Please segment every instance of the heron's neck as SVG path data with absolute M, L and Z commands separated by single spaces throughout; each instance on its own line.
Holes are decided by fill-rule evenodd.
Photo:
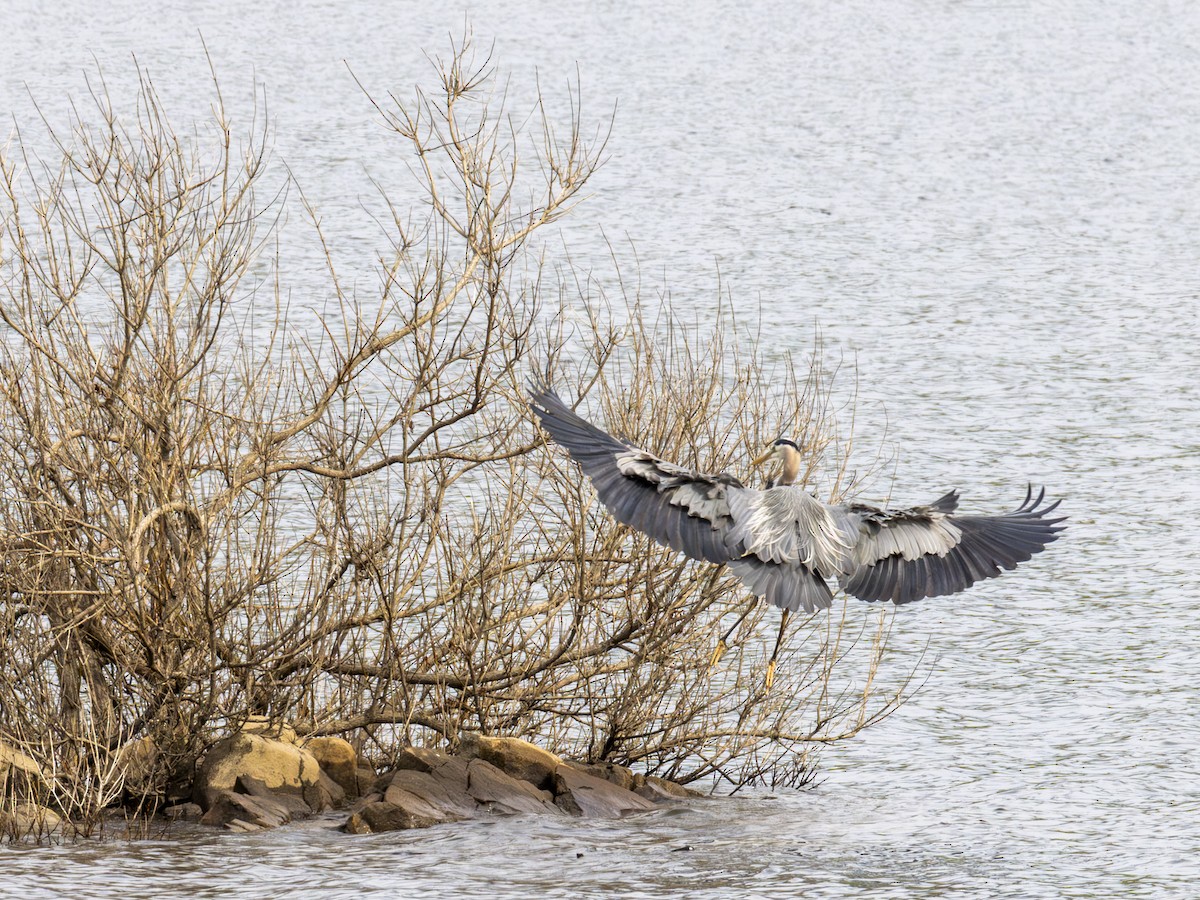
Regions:
M 777 485 L 789 485 L 795 483 L 799 477 L 801 465 L 800 453 L 788 447 L 783 455 L 781 472 L 775 483 Z

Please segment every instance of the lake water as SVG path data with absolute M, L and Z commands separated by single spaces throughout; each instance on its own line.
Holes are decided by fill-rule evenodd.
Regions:
M 379 234 L 361 208 L 373 201 L 368 175 L 395 176 L 388 143 L 346 67 L 372 89 L 407 94 L 466 21 L 512 77 L 511 93 L 528 97 L 535 74 L 551 96 L 579 70 L 585 111 L 599 120 L 616 106 L 609 161 L 567 230 L 576 262 L 605 267 L 611 240 L 618 260 L 640 259 L 643 284 L 668 290 L 675 308 L 701 317 L 725 290 L 736 307 L 762 319 L 776 348 L 804 355 L 819 332 L 828 352 L 858 370 L 858 445 L 894 453 L 894 479 L 877 477 L 873 496 L 921 502 L 955 486 L 984 512 L 1012 507 L 1032 480 L 1065 497 L 1072 524 L 1063 541 L 1014 576 L 898 611 L 892 631 L 893 672 L 924 651 L 932 664 L 921 692 L 890 719 L 822 757 L 822 784 L 808 791 L 707 802 L 619 822 L 500 821 L 354 839 L 315 825 L 244 837 L 192 832 L 177 840 L 0 852 L 0 896 L 390 896 L 595 897 L 612 896 L 1193 897 L 1200 874 L 1200 387 L 1200 5 L 1166 2 L 887 2 L 695 4 L 407 3 L 216 3 L 6 2 L 0 109 L 33 129 L 33 98 L 55 120 L 98 60 L 115 95 L 130 83 L 132 53 L 150 70 L 178 124 L 204 117 L 209 103 L 201 33 L 232 104 L 247 105 L 253 83 L 265 84 L 277 150 L 340 239 L 339 253 L 365 267 Z

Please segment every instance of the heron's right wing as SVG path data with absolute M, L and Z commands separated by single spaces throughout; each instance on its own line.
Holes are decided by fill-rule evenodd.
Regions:
M 961 515 L 955 512 L 957 495 L 954 491 L 929 506 L 900 510 L 883 510 L 862 505 L 850 506 L 849 510 L 860 518 L 861 536 L 856 549 L 856 566 L 839 580 L 844 591 L 866 601 L 890 600 L 898 604 L 958 592 L 983 579 L 993 578 L 1027 560 L 1058 538 L 1065 517 L 1052 515 L 1060 502 L 1044 504 L 1044 489 L 1035 496 L 1030 488 L 1023 503 L 1016 510 L 1000 515 Z
M 707 474 L 681 467 L 616 438 L 577 415 L 548 387 L 531 392 L 531 406 L 545 430 L 569 452 L 592 482 L 603 505 L 619 521 L 692 558 L 721 564 L 741 554 L 726 541 L 731 523 L 727 491 L 745 489 L 732 476 Z

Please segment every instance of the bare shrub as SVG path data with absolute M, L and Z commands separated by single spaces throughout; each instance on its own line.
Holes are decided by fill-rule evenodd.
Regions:
M 807 442 L 815 464 L 835 439 L 822 377 L 796 378 L 791 359 L 769 368 L 730 320 L 688 329 L 665 313 L 648 322 L 641 297 L 607 298 L 598 286 L 555 276 L 536 235 L 570 210 L 602 159 L 604 131 L 588 139 L 574 90 L 564 125 L 537 99 L 532 115 L 513 119 L 493 91 L 489 64 L 463 45 L 437 67 L 437 90 L 376 105 L 411 164 L 423 200 L 413 209 L 398 207 L 375 294 L 346 290 L 330 261 L 326 320 L 292 322 L 266 247 L 282 198 L 260 198 L 268 136 L 253 126 L 238 140 L 214 83 L 213 118 L 190 135 L 176 133 L 144 72 L 133 113 L 122 114 L 102 89 L 63 131 L 51 131 L 51 159 L 34 158 L 19 137 L 0 155 L 0 322 L 0 623 L 6 664 L 0 679 L 0 739 L 36 758 L 51 776 L 45 801 L 90 829 L 117 799 L 149 807 L 187 790 L 196 760 L 216 737 L 256 714 L 294 722 L 302 733 L 344 733 L 382 762 L 406 742 L 454 744 L 462 729 L 523 736 L 580 758 L 630 763 L 681 779 L 804 781 L 811 770 L 806 748 L 852 734 L 895 707 L 901 690 L 873 691 L 887 623 L 855 626 L 844 616 L 823 616 L 794 629 L 774 692 L 763 691 L 757 606 L 739 629 L 742 647 L 711 672 L 706 664 L 717 636 L 745 599 L 724 571 L 686 562 L 611 522 L 565 455 L 544 446 L 523 399 L 528 378 L 547 377 L 584 396 L 607 425 L 667 457 L 709 469 L 738 468 L 783 426 Z M 848 676 L 843 655 L 865 626 L 862 659 Z M 143 738 L 139 773 L 131 777 L 128 748 Z

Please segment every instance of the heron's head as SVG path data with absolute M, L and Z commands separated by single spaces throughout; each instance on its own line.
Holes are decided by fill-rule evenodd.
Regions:
M 781 465 L 781 476 L 776 480 L 776 484 L 792 484 L 799 475 L 801 459 L 801 453 L 797 444 L 792 440 L 785 438 L 779 438 L 770 445 L 762 455 L 752 460 L 751 465 L 758 466 L 765 463 L 776 462 Z

